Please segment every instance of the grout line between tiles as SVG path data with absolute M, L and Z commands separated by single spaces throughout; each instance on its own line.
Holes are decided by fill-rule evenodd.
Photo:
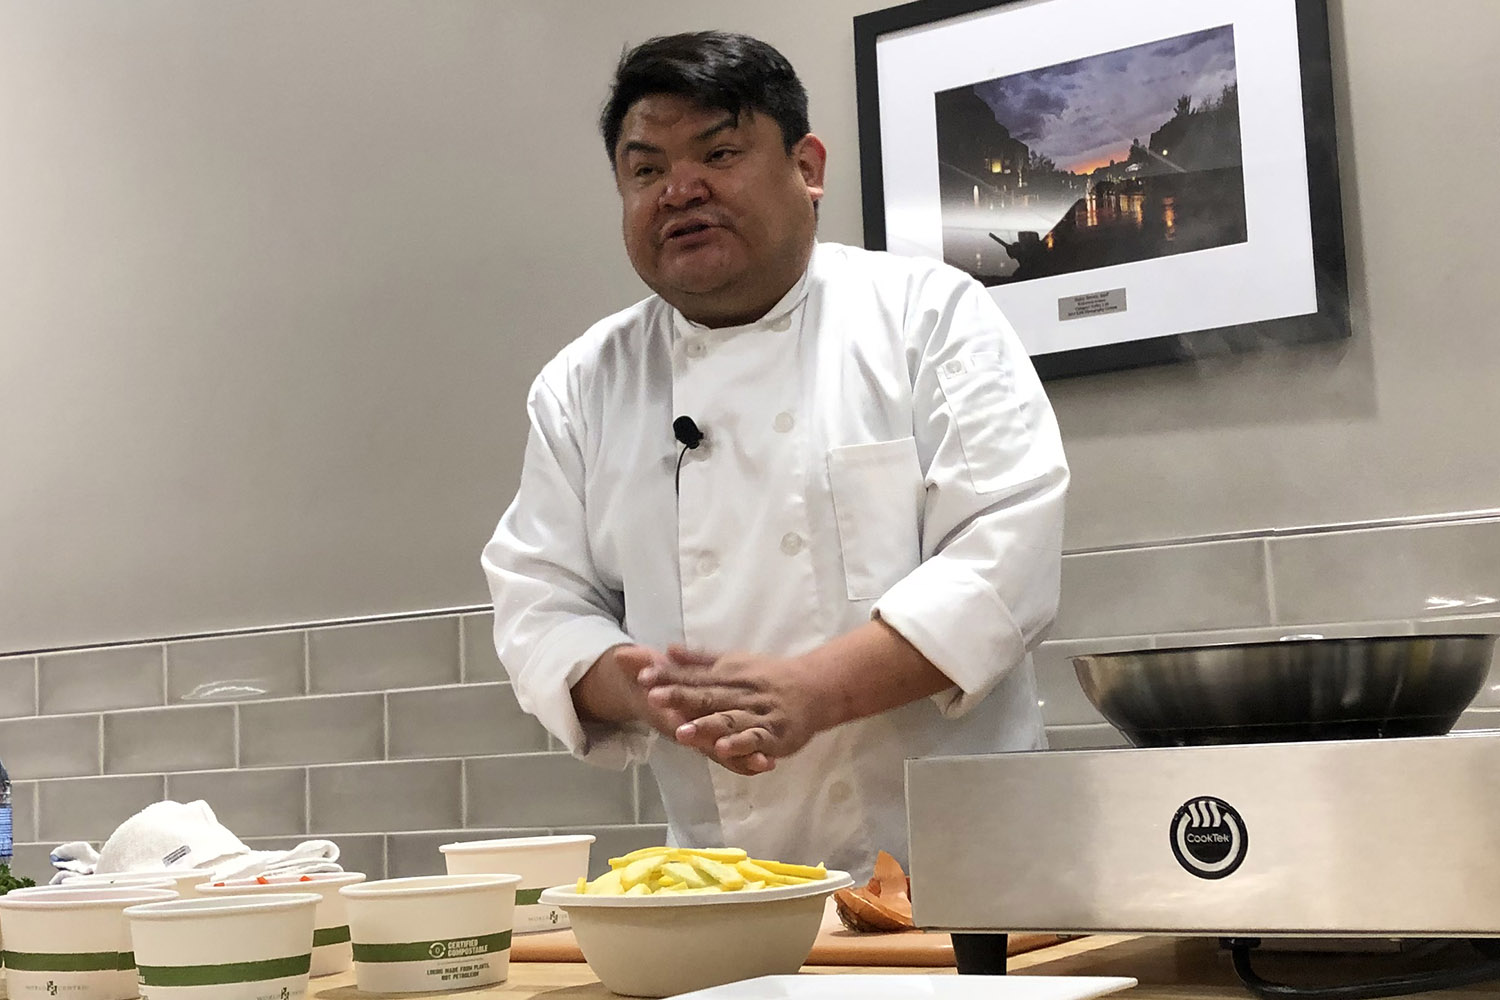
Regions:
M 312 695 L 311 683 L 310 644 L 310 634 L 307 630 L 301 633 L 303 654 L 303 695 Z
M 1280 611 L 1278 607 L 1278 598 L 1273 568 L 1271 544 L 1271 539 L 1267 538 L 1262 540 L 1264 571 L 1264 579 L 1270 625 L 1280 624 Z
M 458 629 L 459 679 L 460 684 L 467 683 L 467 672 L 468 668 L 466 651 L 467 647 L 466 637 L 467 631 L 467 625 L 465 616 L 461 615 L 457 617 Z
M 34 670 L 34 696 L 33 700 L 34 704 L 34 716 L 40 717 L 40 670 L 41 656 L 32 657 Z
M 97 717 L 98 759 L 98 775 L 105 775 L 105 747 L 104 716 L 101 712 Z
M 391 714 L 390 699 L 390 692 L 381 695 L 382 711 L 382 760 L 389 761 L 391 757 L 391 739 L 390 734 L 391 730 L 390 721 Z
M 168 647 L 165 643 L 160 646 L 161 654 L 161 699 L 160 704 L 164 706 L 169 704 L 169 677 L 168 654 Z
M 235 769 L 240 769 L 242 765 L 241 754 L 241 718 L 240 705 L 236 702 L 232 707 L 233 730 L 233 757 Z
M 459 775 L 460 785 L 459 791 L 460 797 L 460 828 L 467 828 L 469 824 L 468 767 L 468 759 L 463 757 L 460 761 L 460 771 Z
M 303 767 L 304 789 L 304 828 L 309 832 L 313 830 L 311 807 L 311 767 Z

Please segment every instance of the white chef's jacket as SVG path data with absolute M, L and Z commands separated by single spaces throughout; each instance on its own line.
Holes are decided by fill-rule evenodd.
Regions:
M 968 276 L 940 263 L 821 243 L 803 279 L 756 324 L 719 330 L 698 326 L 654 296 L 595 325 L 542 369 L 528 400 L 531 428 L 519 490 L 482 557 L 495 605 L 495 641 L 520 703 L 580 757 L 617 768 L 647 758 L 661 790 L 673 843 L 690 846 L 734 845 L 756 856 L 842 868 L 867 878 L 877 849 L 907 860 L 904 759 L 928 755 L 1038 748 L 1045 745 L 1029 651 L 1056 615 L 1067 470 L 1055 418 L 1025 351 L 986 291 Z M 794 656 L 867 622 L 874 614 L 892 626 L 955 682 L 948 692 L 822 733 L 768 774 L 743 778 L 644 728 L 584 728 L 575 714 L 569 690 L 607 648 L 624 642 Z M 679 496 L 673 483 L 680 452 L 671 424 L 689 415 L 705 433 L 705 443 L 682 458 Z

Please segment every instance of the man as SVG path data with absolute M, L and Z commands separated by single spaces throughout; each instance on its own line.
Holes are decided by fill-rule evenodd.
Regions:
M 622 202 L 625 251 L 654 296 L 599 322 L 542 369 L 528 400 L 531 428 L 519 491 L 482 556 L 494 599 L 496 646 L 521 702 L 577 755 L 611 767 L 649 758 L 676 844 L 740 846 L 759 856 L 839 867 L 868 878 L 878 849 L 907 859 L 903 760 L 924 755 L 1038 748 L 1045 744 L 1028 652 L 1056 614 L 1066 467 L 1054 417 L 1024 350 L 982 286 L 947 265 L 815 242 L 827 151 L 808 126 L 806 93 L 787 60 L 767 44 L 742 36 L 711 32 L 652 39 L 624 56 L 600 124 Z

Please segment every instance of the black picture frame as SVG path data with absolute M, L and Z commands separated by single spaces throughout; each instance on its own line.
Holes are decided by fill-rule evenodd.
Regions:
M 1048 351 L 1028 347 L 1041 378 L 1054 379 L 1256 350 L 1269 345 L 1289 345 L 1346 338 L 1350 335 L 1346 257 L 1343 228 L 1334 109 L 1332 69 L 1326 0 L 1281 0 L 1295 5 L 1297 69 L 1300 78 L 1302 131 L 1305 142 L 1308 231 L 1295 237 L 1310 242 L 1311 281 L 1317 307 L 1306 312 L 1179 329 L 1140 326 L 1131 337 L 1111 343 Z M 857 108 L 865 247 L 888 250 L 886 170 L 880 91 L 882 84 L 900 85 L 900 80 L 882 80 L 879 45 L 894 33 L 912 34 L 953 26 L 954 19 L 966 18 L 965 28 L 977 18 L 1006 18 L 1019 8 L 1054 7 L 1063 25 L 1069 8 L 1096 0 L 919 0 L 853 18 Z

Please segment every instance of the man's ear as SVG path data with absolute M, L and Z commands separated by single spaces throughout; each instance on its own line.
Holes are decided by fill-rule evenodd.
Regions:
M 816 135 L 808 133 L 792 148 L 791 155 L 814 203 L 821 201 L 824 193 L 824 183 L 827 154 L 826 147 Z

